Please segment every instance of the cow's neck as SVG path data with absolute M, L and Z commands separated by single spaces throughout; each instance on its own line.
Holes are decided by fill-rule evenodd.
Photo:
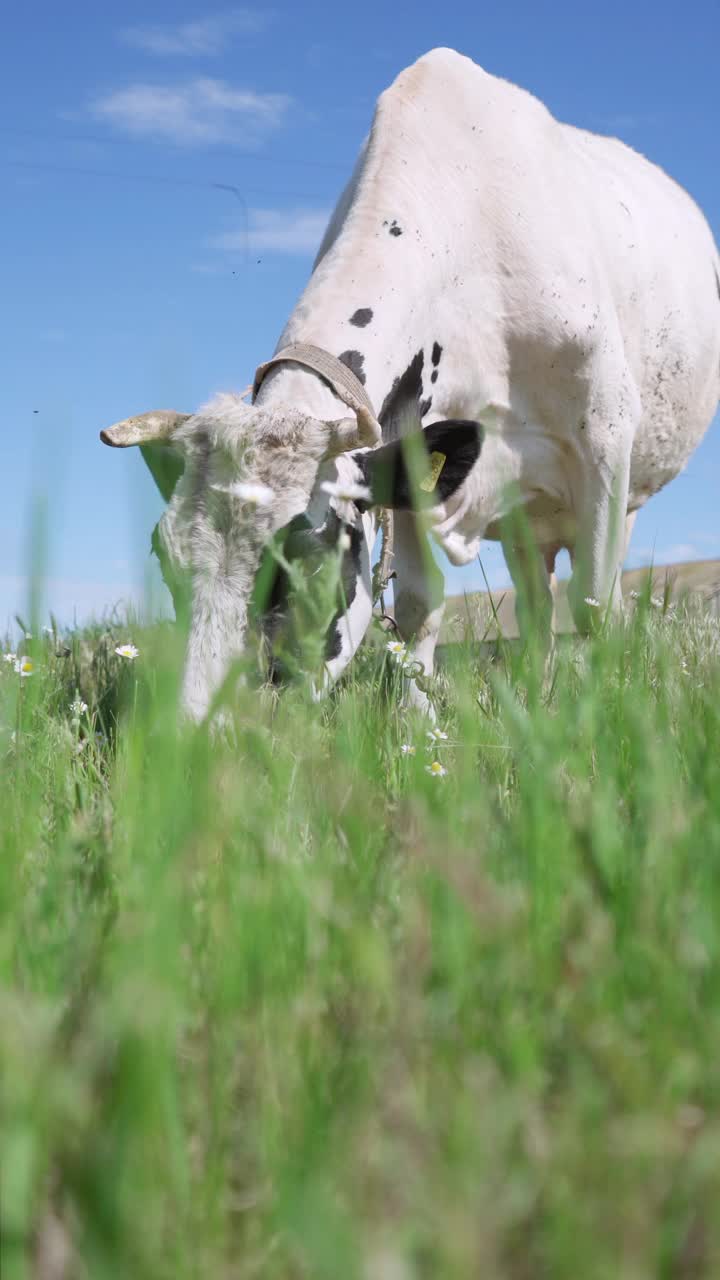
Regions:
M 348 332 L 347 316 L 344 323 L 313 322 L 306 316 L 292 317 L 282 336 L 280 348 L 290 342 L 309 343 L 321 347 L 348 365 L 363 384 L 386 433 L 393 437 L 399 401 L 416 404 L 422 415 L 430 406 L 433 351 L 437 354 L 442 348 L 436 340 L 429 340 L 423 332 L 413 333 L 409 325 L 401 332 Z M 289 404 L 317 418 L 327 420 L 347 416 L 347 408 L 318 375 L 295 365 L 280 365 L 268 371 L 257 401 L 266 408 L 276 404 Z
M 417 406 L 423 414 L 428 412 L 436 368 L 442 353 L 442 340 L 432 327 L 437 318 L 430 314 L 426 300 L 427 281 L 410 269 L 408 250 L 400 247 L 400 239 L 384 231 L 382 237 L 358 236 L 356 227 L 353 234 L 342 233 L 318 265 L 279 339 L 279 348 L 296 341 L 321 347 L 347 364 L 364 384 L 388 439 L 398 433 L 401 406 Z M 329 419 L 347 415 L 347 409 L 317 374 L 291 365 L 282 365 L 269 370 L 257 399 L 260 405 L 289 404 L 315 417 Z

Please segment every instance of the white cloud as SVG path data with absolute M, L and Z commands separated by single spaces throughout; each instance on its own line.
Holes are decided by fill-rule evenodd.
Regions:
M 665 547 L 643 547 L 632 549 L 627 558 L 626 566 L 639 568 L 651 565 L 660 567 L 694 561 L 708 558 L 708 548 L 693 542 L 678 542 Z M 703 542 L 702 537 L 697 540 Z
M 235 35 L 253 33 L 262 29 L 266 24 L 268 16 L 251 9 L 237 8 L 221 14 L 209 15 L 204 18 L 179 24 L 167 24 L 139 25 L 126 28 L 117 33 L 122 41 L 148 53 L 160 56 L 216 56 L 227 46 Z
M 98 98 L 90 104 L 90 113 L 96 118 L 136 137 L 185 145 L 228 143 L 249 147 L 257 144 L 266 134 L 280 125 L 291 103 L 290 96 L 279 94 L 261 94 L 251 90 L 236 88 L 221 79 L 196 78 L 176 86 L 136 83 Z
M 246 249 L 255 252 L 272 252 L 288 254 L 314 254 L 318 249 L 329 218 L 329 210 L 300 209 L 282 211 L 257 209 L 248 211 L 248 228 L 220 235 L 210 240 L 210 246 L 217 249 L 240 252 Z
M 655 562 L 659 565 L 675 564 L 704 558 L 703 554 L 699 547 L 693 543 L 677 543 L 658 551 Z

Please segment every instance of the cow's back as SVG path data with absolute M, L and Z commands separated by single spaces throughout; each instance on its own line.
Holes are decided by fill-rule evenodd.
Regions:
M 325 344 L 359 347 L 370 393 L 380 405 L 394 379 L 436 344 L 443 349 L 441 374 L 432 392 L 432 416 L 479 416 L 487 405 L 511 406 L 513 421 L 538 433 L 576 434 L 584 413 L 588 378 L 602 378 L 605 352 L 621 353 L 643 410 L 636 429 L 635 497 L 641 500 L 679 470 L 711 420 L 720 387 L 720 303 L 716 281 L 717 253 L 707 223 L 689 196 L 661 170 L 622 143 L 559 123 L 532 94 L 492 75 L 452 50 L 436 49 L 405 70 L 379 98 L 370 135 L 326 235 L 315 272 L 282 337 Z M 351 340 L 347 325 L 356 308 L 372 311 L 372 324 Z
M 642 404 L 634 467 L 640 501 L 679 471 L 708 426 L 720 393 L 720 288 L 717 250 L 707 222 L 690 196 L 660 168 L 618 140 L 562 124 L 529 92 L 491 75 L 463 56 L 442 48 L 431 52 L 402 74 L 381 99 L 376 120 L 376 151 L 383 153 L 386 182 L 413 156 L 415 199 L 438 211 L 436 253 L 453 255 L 459 268 L 452 281 L 460 309 L 474 318 L 481 340 L 496 354 L 504 345 L 506 363 L 520 382 L 526 367 L 530 381 L 524 401 L 543 418 L 556 415 L 558 398 L 550 384 L 543 402 L 540 363 L 561 375 L 563 361 L 586 377 L 582 357 L 601 362 L 604 345 L 620 340 Z M 562 397 L 568 382 L 560 376 L 555 382 Z

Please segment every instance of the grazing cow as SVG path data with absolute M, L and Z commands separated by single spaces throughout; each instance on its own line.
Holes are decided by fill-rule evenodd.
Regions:
M 345 532 L 345 602 L 328 637 L 327 671 L 335 679 L 359 645 L 371 617 L 370 560 L 379 509 L 395 509 L 396 621 L 412 655 L 430 674 L 443 606 L 443 576 L 425 553 L 424 530 L 429 529 L 455 565 L 472 561 L 482 538 L 500 540 L 527 607 L 520 624 L 550 634 L 552 606 L 550 579 L 558 549 L 568 547 L 574 564 L 569 596 L 578 628 L 590 629 L 590 599 L 621 609 L 619 575 L 636 510 L 683 468 L 713 417 L 720 391 L 720 280 L 717 247 L 699 209 L 673 180 L 623 143 L 558 123 L 538 100 L 450 50 L 437 49 L 418 59 L 379 99 L 368 139 L 326 231 L 311 277 L 278 342 L 283 357 L 258 371 L 253 405 L 223 394 L 193 416 L 162 412 L 127 420 L 101 434 L 109 445 L 140 444 L 168 502 L 155 543 L 170 570 L 190 577 L 189 636 L 183 705 L 199 719 L 245 640 L 250 598 L 268 537 L 283 529 L 297 543 L 330 544 Z M 420 485 L 428 505 L 418 518 L 405 441 L 424 436 L 431 462 Z M 515 536 L 517 508 L 523 509 L 533 542 Z M 413 685 L 407 695 L 422 705 L 426 697 Z

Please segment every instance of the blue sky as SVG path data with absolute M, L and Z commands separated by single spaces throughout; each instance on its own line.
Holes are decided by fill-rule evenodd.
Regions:
M 331 4 L 324 0 L 245 7 L 183 3 L 103 5 L 75 0 L 62 6 L 44 1 L 31 7 L 12 6 L 4 16 L 0 63 L 3 254 L 0 331 L 5 402 L 0 479 L 0 627 L 26 600 L 32 513 L 45 506 L 47 600 L 65 621 L 98 613 L 122 599 L 141 600 L 147 583 L 149 535 L 161 505 L 138 454 L 109 451 L 98 442 L 98 429 L 133 412 L 158 406 L 192 409 L 216 389 L 246 386 L 257 363 L 267 358 L 304 283 L 325 221 L 369 124 L 376 96 L 402 68 L 433 45 L 449 45 L 536 93 L 564 121 L 621 137 L 664 167 L 695 196 L 720 239 L 720 169 L 717 146 L 719 9 L 715 0 L 573 3 L 397 3 Z M 717 421 L 685 472 L 638 517 L 630 561 L 662 561 L 719 556 L 720 430 Z M 484 558 L 491 583 L 504 580 L 500 551 L 485 543 Z M 450 590 L 480 585 L 477 567 L 447 575 Z

